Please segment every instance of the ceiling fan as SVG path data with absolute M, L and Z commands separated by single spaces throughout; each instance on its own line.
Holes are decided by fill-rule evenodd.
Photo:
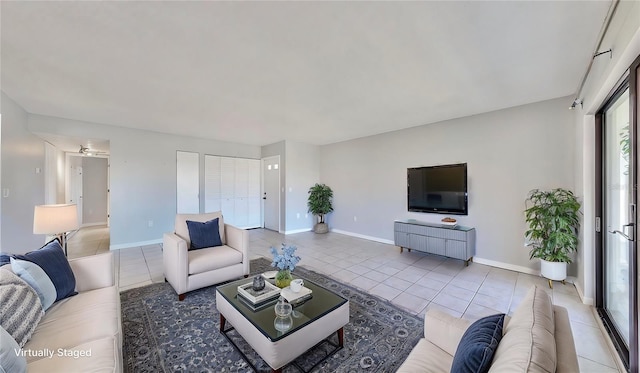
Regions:
M 79 153 L 86 156 L 94 156 L 100 154 L 104 154 L 107 152 L 102 151 L 98 151 L 92 150 L 88 147 L 84 147 L 83 145 L 80 145 L 80 148 L 78 152 Z

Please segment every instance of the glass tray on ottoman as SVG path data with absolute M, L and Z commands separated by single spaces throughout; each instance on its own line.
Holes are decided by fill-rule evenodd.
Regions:
M 265 285 L 264 289 L 257 291 L 253 290 L 253 283 L 249 283 L 242 285 L 238 286 L 237 290 L 239 295 L 253 304 L 263 303 L 279 296 L 281 289 L 267 281 L 265 281 Z

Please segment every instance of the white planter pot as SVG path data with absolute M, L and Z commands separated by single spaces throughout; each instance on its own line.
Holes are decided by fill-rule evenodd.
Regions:
M 562 281 L 566 279 L 566 273 L 567 263 L 563 262 L 551 262 L 541 259 L 541 272 L 542 276 L 548 279 L 556 281 Z

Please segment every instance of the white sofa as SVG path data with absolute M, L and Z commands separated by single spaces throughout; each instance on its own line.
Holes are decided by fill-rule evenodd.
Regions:
M 488 372 L 547 372 L 570 373 L 580 372 L 567 309 L 552 305 L 549 295 L 543 290 L 534 286 L 511 316 L 505 318 L 502 339 L 499 343 Z M 471 322 L 465 319 L 457 318 L 437 309 L 430 309 L 425 315 L 424 338 L 419 341 L 397 372 L 402 373 L 435 372 L 450 372 L 458 344 Z
M 183 300 L 187 292 L 241 277 L 247 277 L 249 273 L 248 236 L 247 231 L 224 223 L 221 212 L 201 214 L 177 214 L 175 221 L 175 232 L 163 234 L 163 261 L 165 278 L 171 285 L 179 296 L 179 300 Z M 191 245 L 188 228 L 186 221 L 206 222 L 215 219 L 219 219 L 219 233 L 223 245 L 195 250 L 188 250 Z
M 113 253 L 106 253 L 98 255 L 69 260 L 76 282 L 77 295 L 57 301 L 45 312 L 30 339 L 23 347 L 23 351 L 32 351 L 34 356 L 39 351 L 51 351 L 52 357 L 32 356 L 25 354 L 28 373 L 45 372 L 121 372 L 123 364 L 122 353 L 122 327 L 119 290 L 114 280 Z M 4 265 L 3 269 L 11 270 L 11 265 Z

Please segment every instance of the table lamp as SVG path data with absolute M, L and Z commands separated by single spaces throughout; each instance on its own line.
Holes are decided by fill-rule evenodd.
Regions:
M 67 232 L 80 228 L 79 227 L 77 208 L 77 204 L 54 204 L 50 205 L 39 205 L 35 206 L 34 215 L 34 219 L 33 234 L 40 234 L 55 235 L 60 237 L 66 257 L 67 253 Z

